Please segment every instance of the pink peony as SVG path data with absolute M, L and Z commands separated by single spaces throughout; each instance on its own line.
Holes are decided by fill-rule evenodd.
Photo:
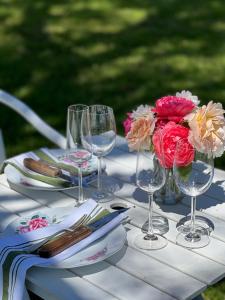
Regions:
M 178 123 L 182 121 L 185 116 L 191 112 L 196 107 L 194 103 L 192 101 L 185 98 L 174 96 L 166 96 L 161 98 L 156 101 L 156 106 L 153 110 L 153 112 L 157 113 L 157 119 L 160 120 L 165 120 L 172 121 Z
M 127 135 L 131 128 L 131 125 L 133 121 L 131 117 L 132 113 L 127 113 L 127 117 L 128 116 L 126 120 L 123 121 L 124 131 L 125 129 L 125 135 Z
M 45 219 L 43 219 L 39 217 L 39 218 L 32 219 L 30 220 L 28 225 L 30 229 L 30 231 L 35 230 L 39 228 L 45 227 L 48 226 L 48 221 Z
M 177 163 L 180 166 L 185 166 L 189 164 L 193 160 L 194 156 L 194 152 L 193 148 L 188 141 L 189 129 L 181 125 L 177 124 L 173 122 L 169 122 L 160 130 L 156 130 L 153 136 L 153 143 L 155 152 L 162 164 L 166 168 L 172 168 L 174 160 L 175 153 L 176 147 L 177 142 L 181 139 L 183 139 L 183 144 L 184 146 L 180 152 L 179 155 Z M 162 143 L 160 143 L 160 138 L 162 138 Z M 164 153 L 164 158 L 163 156 Z

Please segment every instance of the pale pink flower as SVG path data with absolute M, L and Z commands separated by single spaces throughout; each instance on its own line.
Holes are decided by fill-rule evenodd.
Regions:
M 21 234 L 25 233 L 30 232 L 30 230 L 29 226 L 21 226 L 17 228 L 17 231 Z
M 211 101 L 206 105 L 202 106 L 195 111 L 186 116 L 185 119 L 188 123 L 190 128 L 189 139 L 190 142 L 199 152 L 206 153 L 210 156 L 211 154 L 215 157 L 219 157 L 223 154 L 225 147 L 225 125 L 224 112 L 222 105 L 219 103 L 214 103 Z
M 136 120 L 132 123 L 131 128 L 126 137 L 128 144 L 130 150 L 139 150 L 139 148 L 148 150 L 149 148 L 150 150 L 151 140 L 151 136 L 153 133 L 155 126 L 155 120 L 153 115 L 152 113 L 145 117 L 141 117 Z

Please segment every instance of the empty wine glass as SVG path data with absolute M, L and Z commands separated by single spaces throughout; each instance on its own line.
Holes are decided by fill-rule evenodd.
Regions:
M 185 247 L 190 248 L 200 248 L 206 246 L 209 242 L 209 234 L 208 230 L 195 222 L 196 202 L 196 196 L 204 193 L 211 185 L 214 173 L 214 164 L 212 155 L 202 153 L 193 148 L 186 140 L 182 139 L 178 141 L 176 148 L 173 169 L 176 183 L 179 189 L 186 195 L 191 196 L 191 220 L 190 225 L 186 225 L 186 233 L 179 233 L 177 237 L 177 243 Z
M 79 190 L 78 203 L 81 204 L 84 200 L 83 192 L 82 175 L 82 166 L 91 158 L 92 154 L 92 147 L 90 131 L 90 127 L 89 110 L 87 105 L 79 104 L 75 104 L 77 105 L 72 105 L 68 107 L 67 118 L 67 149 L 61 159 L 68 163 L 74 163 L 78 171 L 78 180 Z
M 97 155 L 98 161 L 98 169 L 97 190 L 93 196 L 96 200 L 100 202 L 104 202 L 110 200 L 109 196 L 110 192 L 105 188 L 103 190 L 102 183 L 101 175 L 102 169 L 102 157 L 107 155 L 113 148 L 115 144 L 116 136 L 116 126 L 114 114 L 112 108 L 104 105 L 93 105 L 89 107 L 90 121 L 90 129 L 92 138 L 93 154 Z
M 154 192 L 162 188 L 165 183 L 166 176 L 165 172 L 165 168 L 164 168 L 162 163 L 159 159 L 154 152 L 150 151 L 143 150 L 139 150 L 137 155 L 136 176 L 136 183 L 138 187 L 148 193 L 149 202 L 148 229 L 147 234 L 142 233 L 137 236 L 134 242 L 136 246 L 142 249 L 151 250 L 161 249 L 167 245 L 167 239 L 162 236 L 153 232 L 153 220 L 152 216 L 153 212 L 152 210 L 153 202 L 153 196 Z

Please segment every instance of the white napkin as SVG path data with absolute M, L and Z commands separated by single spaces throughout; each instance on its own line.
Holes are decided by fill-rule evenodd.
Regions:
M 9 271 L 8 292 L 4 294 L 7 294 L 4 299 L 10 300 L 22 300 L 23 295 L 26 272 L 31 266 L 43 266 L 56 265 L 63 260 L 70 257 L 96 240 L 103 236 L 121 223 L 125 216 L 124 214 L 120 214 L 107 224 L 102 227 L 83 240 L 53 257 L 46 259 L 33 254 L 17 254 L 13 260 Z M 87 200 L 83 205 L 78 208 L 74 208 L 69 217 L 66 218 L 63 222 L 20 235 L 15 235 L 0 239 L 0 299 L 3 299 L 3 264 L 10 253 L 21 250 L 32 251 L 34 250 L 34 246 L 36 243 L 36 248 L 41 239 L 49 237 L 64 229 L 69 227 L 79 220 L 82 215 L 91 213 L 97 205 L 95 201 L 91 200 Z

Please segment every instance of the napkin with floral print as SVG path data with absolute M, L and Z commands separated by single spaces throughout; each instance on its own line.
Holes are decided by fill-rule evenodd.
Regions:
M 33 253 L 40 245 L 49 240 L 58 233 L 70 227 L 84 215 L 88 216 L 89 221 L 97 220 L 109 212 L 101 208 L 95 201 L 90 199 L 78 208 L 74 208 L 69 216 L 65 220 L 58 224 L 43 228 L 23 234 L 17 234 L 5 237 L 0 240 L 0 300 L 22 300 L 24 291 L 24 285 L 26 273 L 29 268 L 33 266 L 49 266 L 56 265 L 67 258 L 72 256 L 90 244 L 103 236 L 120 224 L 125 217 L 123 213 L 119 215 L 86 238 L 51 258 L 42 258 Z

